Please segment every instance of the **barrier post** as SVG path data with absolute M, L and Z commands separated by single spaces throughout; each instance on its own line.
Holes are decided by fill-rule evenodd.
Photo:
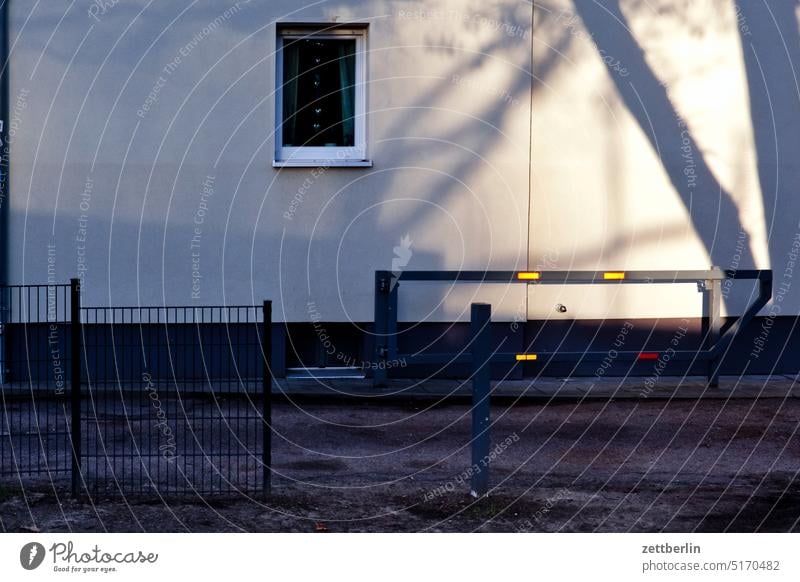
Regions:
M 709 302 L 710 308 L 709 321 L 709 338 L 711 346 L 715 346 L 720 339 L 722 323 L 721 316 L 721 281 L 717 279 L 711 281 Z M 715 357 L 709 361 L 708 384 L 713 387 L 718 387 L 719 381 L 719 367 L 721 362 L 719 357 Z
M 70 432 L 72 451 L 71 476 L 71 493 L 73 498 L 77 497 L 80 491 L 81 473 L 81 344 L 82 340 L 81 319 L 81 292 L 80 279 L 74 278 L 70 280 L 70 295 L 71 321 L 70 325 L 71 339 L 71 372 L 70 393 L 71 415 L 71 428 Z
M 706 349 L 712 349 L 720 339 L 722 323 L 721 318 L 721 303 L 722 299 L 721 290 L 721 280 L 717 279 L 708 279 L 704 281 L 704 317 L 703 334 L 705 337 L 705 345 Z M 720 361 L 719 357 L 713 357 L 708 360 L 706 369 L 707 381 L 709 387 L 718 387 L 719 379 L 719 369 Z M 718 271 L 718 267 L 712 266 L 710 271 Z
M 263 436 L 262 455 L 264 496 L 269 496 L 271 492 L 272 439 L 272 402 L 271 398 L 272 388 L 272 303 L 268 300 L 264 300 L 262 308 L 263 318 L 261 338 L 261 346 L 263 362 L 262 375 L 262 395 L 263 399 L 262 412 L 263 421 L 262 426 Z
M 386 386 L 388 375 L 386 364 L 388 355 L 389 323 L 391 273 L 387 271 L 375 271 L 374 303 L 374 327 L 373 331 L 374 341 L 374 353 L 373 386 L 378 387 Z
M 387 349 L 386 355 L 387 359 L 387 364 L 386 373 L 388 379 L 388 372 L 389 364 L 396 362 L 398 352 L 397 345 L 398 321 L 398 298 L 399 282 L 396 275 L 390 272 L 389 275 L 389 291 L 387 316 L 387 332 L 388 334 L 386 343 Z
M 488 458 L 490 447 L 490 368 L 491 332 L 490 328 L 491 306 L 485 303 L 472 303 L 471 308 L 471 351 L 472 373 L 472 439 L 471 494 L 476 497 L 484 496 L 488 491 L 489 479 L 489 467 Z

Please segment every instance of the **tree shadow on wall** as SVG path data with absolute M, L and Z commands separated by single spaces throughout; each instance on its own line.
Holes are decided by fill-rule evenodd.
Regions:
M 656 153 L 672 185 L 689 213 L 693 226 L 714 264 L 726 266 L 734 255 L 741 254 L 740 267 L 754 266 L 754 260 L 749 241 L 741 252 L 741 241 L 727 233 L 734 232 L 746 232 L 739 217 L 739 210 L 732 196 L 715 177 L 698 143 L 671 101 L 665 87 L 645 59 L 642 48 L 634 37 L 618 0 L 605 0 L 601 3 L 591 0 L 575 0 L 575 9 L 601 55 L 616 55 L 630 74 L 624 77 L 615 72 L 613 59 L 603 59 L 609 75 L 622 100 Z M 692 180 L 688 179 L 685 164 L 670 163 L 666 152 L 682 152 L 693 168 Z
M 800 228 L 800 198 L 797 194 L 797 186 L 800 181 L 800 72 L 800 34 L 798 27 L 799 0 L 773 0 L 760 2 L 748 0 L 734 3 L 748 86 L 751 117 L 756 149 L 759 180 L 762 194 L 771 265 L 777 274 L 785 269 L 788 253 Z

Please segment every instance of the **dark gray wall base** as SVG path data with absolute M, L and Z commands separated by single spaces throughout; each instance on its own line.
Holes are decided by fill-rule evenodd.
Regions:
M 677 362 L 670 360 L 667 349 L 694 350 L 701 347 L 704 335 L 702 318 L 671 319 L 633 319 L 554 321 L 529 321 L 516 324 L 499 322 L 492 325 L 493 347 L 506 351 L 608 351 L 610 356 L 602 362 L 548 364 L 544 361 L 513 365 L 493 365 L 492 378 L 519 379 L 525 377 L 594 376 L 706 375 L 706 363 Z M 721 374 L 726 375 L 755 374 L 795 374 L 800 372 L 800 332 L 797 328 L 799 316 L 791 317 L 757 317 L 738 334 L 721 361 Z M 469 341 L 469 323 L 399 323 L 398 350 L 400 354 L 423 350 L 431 352 L 456 352 L 465 348 Z M 405 365 L 401 362 L 391 362 L 389 378 L 467 378 L 470 372 L 467 365 Z M 356 324 L 315 324 L 326 330 L 336 329 L 349 338 L 340 345 L 360 346 L 349 350 L 359 352 L 358 359 L 372 365 L 373 336 L 358 329 L 372 330 L 371 323 Z M 632 363 L 615 361 L 613 350 L 659 352 L 659 360 L 645 360 Z M 311 324 L 296 323 L 286 327 L 299 338 L 307 327 L 305 338 L 313 337 Z M 321 361 L 310 356 L 302 362 L 295 360 L 292 365 L 319 366 Z M 723 332 L 731 325 L 734 320 L 724 320 Z
M 545 361 L 492 366 L 492 378 L 517 379 L 540 376 L 600 376 L 705 375 L 705 363 L 670 362 L 666 349 L 695 350 L 702 344 L 702 319 L 628 320 L 532 321 L 515 324 L 498 322 L 492 325 L 492 346 L 503 351 L 607 351 L 609 355 L 603 362 L 549 364 Z M 200 333 L 192 327 L 173 326 L 166 337 L 162 327 L 130 325 L 85 326 L 88 370 L 92 377 L 109 377 L 117 366 L 125 377 L 139 377 L 145 372 L 168 378 L 174 369 L 195 376 L 227 377 L 235 370 L 245 378 L 259 375 L 260 351 L 256 328 L 251 324 L 228 325 L 206 324 Z M 284 378 L 287 367 L 364 367 L 369 375 L 374 363 L 372 324 L 312 323 L 276 323 L 273 327 L 273 375 Z M 756 318 L 740 332 L 721 361 L 721 374 L 800 374 L 800 336 L 797 317 Z M 66 324 L 6 325 L 8 380 L 15 382 L 32 381 L 61 384 L 69 363 L 69 333 Z M 399 354 L 423 350 L 431 352 L 457 352 L 466 348 L 469 341 L 469 323 L 401 323 L 398 334 Z M 389 378 L 435 378 L 460 379 L 469 377 L 468 365 L 410 365 L 400 360 L 389 365 Z M 614 350 L 659 352 L 659 360 L 620 362 L 614 358 Z M 214 357 L 198 358 L 198 350 L 206 351 Z M 142 337 L 149 348 L 142 354 Z

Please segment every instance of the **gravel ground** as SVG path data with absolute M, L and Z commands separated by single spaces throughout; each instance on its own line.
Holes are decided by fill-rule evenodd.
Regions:
M 273 495 L 265 499 L 242 494 L 161 499 L 154 495 L 69 499 L 65 480 L 5 482 L 0 490 L 0 529 L 7 531 L 542 531 L 714 531 L 800 531 L 800 400 L 772 398 L 757 400 L 605 401 L 498 405 L 493 408 L 492 442 L 499 446 L 492 463 L 490 495 L 477 501 L 469 496 L 463 473 L 469 469 L 470 409 L 463 404 L 431 406 L 425 403 L 363 404 L 352 402 L 276 403 Z

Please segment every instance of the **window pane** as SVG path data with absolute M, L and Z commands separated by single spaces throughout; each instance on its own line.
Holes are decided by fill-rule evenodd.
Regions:
M 283 50 L 283 108 L 282 145 L 292 147 L 314 146 L 349 147 L 354 145 L 355 122 L 354 117 L 356 39 L 312 39 L 286 40 Z

